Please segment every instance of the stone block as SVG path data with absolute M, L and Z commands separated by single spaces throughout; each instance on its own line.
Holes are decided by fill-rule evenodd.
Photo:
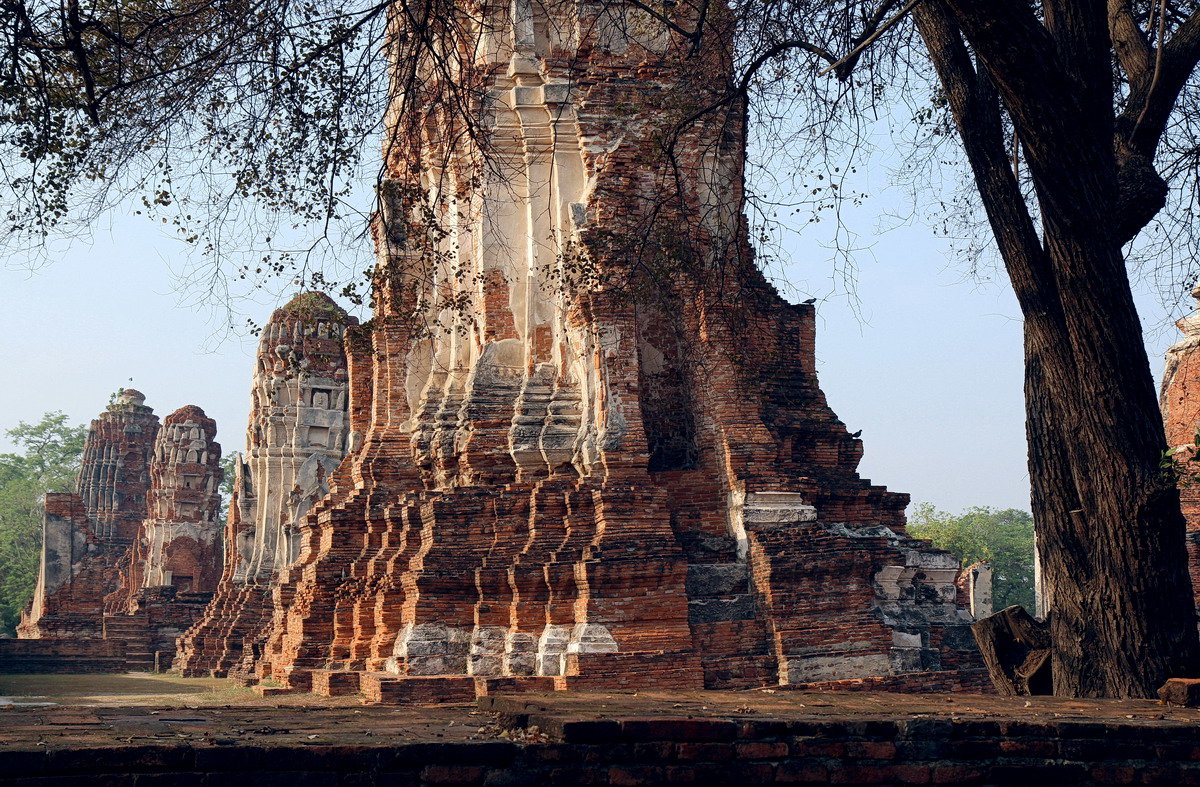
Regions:
M 362 673 L 354 671 L 320 670 L 312 670 L 312 692 L 322 696 L 331 697 L 351 695 L 358 693 L 360 688 L 360 680 Z
M 1170 678 L 1158 691 L 1160 700 L 1166 704 L 1188 707 L 1200 707 L 1200 679 L 1180 678 Z
M 699 742 L 706 741 L 732 741 L 737 737 L 738 728 L 734 722 L 721 719 L 683 718 L 674 717 L 670 718 L 623 719 L 620 724 L 621 739 L 633 741 L 645 741 L 654 740 Z
M 554 681 L 552 677 L 527 677 L 484 677 L 475 679 L 476 695 L 480 697 L 502 694 L 554 691 Z
M 424 676 L 401 677 L 379 673 L 363 673 L 361 680 L 361 690 L 367 703 L 376 704 L 472 704 L 476 697 L 475 679 L 470 677 Z
M 738 562 L 733 563 L 705 564 L 689 564 L 687 576 L 687 591 L 690 598 L 712 596 L 724 596 L 747 593 L 749 576 L 747 564 Z

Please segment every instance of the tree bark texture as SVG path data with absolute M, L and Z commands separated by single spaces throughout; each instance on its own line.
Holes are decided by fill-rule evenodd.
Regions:
M 1043 695 L 1052 693 L 1051 662 L 1051 638 L 1045 623 L 1037 621 L 1020 606 L 1012 606 L 979 620 L 971 626 L 980 648 L 982 657 L 998 693 L 1004 696 L 1030 695 Z
M 1121 226 L 1120 211 L 1128 211 L 1115 130 L 1108 12 L 1104 0 L 1046 1 L 1044 21 L 1037 20 L 1027 4 L 1009 0 L 924 0 L 913 14 L 949 101 L 988 216 L 1025 319 L 1027 429 L 1031 482 L 1053 649 L 1055 694 L 1074 696 L 1150 697 L 1166 678 L 1200 672 L 1200 652 L 1177 489 L 1158 467 L 1166 441 L 1121 248 L 1129 229 Z M 1008 159 L 1000 116 L 1001 106 L 1012 119 L 1028 164 L 1042 219 L 1040 238 Z

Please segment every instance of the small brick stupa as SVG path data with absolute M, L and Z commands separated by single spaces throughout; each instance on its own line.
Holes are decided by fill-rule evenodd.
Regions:
M 150 465 L 160 422 L 139 391 L 125 388 L 100 416 L 90 424 L 74 493 L 48 493 L 44 502 L 43 543 L 36 592 L 17 629 L 21 638 L 103 637 L 104 597 L 119 587 L 119 563 L 134 542 L 146 514 L 147 496 L 151 480 Z
M 276 311 L 262 331 L 253 378 L 246 453 L 235 463 L 236 474 L 225 537 L 227 549 L 224 569 L 217 591 L 203 618 L 182 638 L 176 668 L 186 675 L 225 675 L 242 657 L 245 644 L 260 638 L 272 612 L 271 586 L 278 568 L 292 564 L 299 552 L 300 525 L 314 503 L 329 493 L 328 480 L 346 452 L 349 435 L 348 380 L 342 341 L 346 327 L 358 324 L 324 294 L 306 292 Z
M 141 530 L 139 546 L 142 556 L 142 587 L 171 586 L 182 592 L 213 592 L 217 586 L 221 564 L 220 486 L 223 474 L 220 466 L 221 446 L 215 442 L 216 424 L 196 405 L 187 405 L 166 417 L 156 443 L 147 518 Z
M 177 637 L 192 624 L 210 601 L 222 566 L 221 526 L 218 522 L 221 448 L 215 441 L 216 425 L 200 408 L 189 404 L 168 416 L 161 426 L 140 392 L 127 388 L 89 427 L 75 493 L 46 495 L 41 563 L 36 593 L 17 630 L 20 638 L 49 640 L 80 639 L 121 640 L 127 668 L 145 670 L 169 666 Z M 47 642 L 44 657 L 57 654 L 53 642 Z
M 371 701 L 459 700 L 497 689 L 694 689 L 867 680 L 880 687 L 939 689 L 979 686 L 979 663 L 956 592 L 957 560 L 904 534 L 905 496 L 872 485 L 855 472 L 863 447 L 828 407 L 814 371 L 814 307 L 785 303 L 754 266 L 743 205 L 744 124 L 721 31 L 729 25 L 721 3 L 707 4 L 709 33 L 698 51 L 631 4 L 504 5 L 449 51 L 473 54 L 466 65 L 487 151 L 448 131 L 449 86 L 431 71 L 393 113 L 376 239 L 379 256 L 375 315 L 369 331 L 347 333 L 351 430 L 362 436 L 301 528 L 299 558 L 276 576 L 273 618 L 262 653 L 244 654 L 255 677 L 331 695 L 360 689 Z M 697 24 L 683 4 L 669 7 L 683 30 Z

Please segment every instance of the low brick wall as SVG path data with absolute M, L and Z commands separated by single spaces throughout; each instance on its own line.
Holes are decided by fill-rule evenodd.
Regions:
M 707 783 L 882 784 L 1200 784 L 1200 725 L 1176 721 L 1102 722 L 911 718 L 873 719 L 821 718 L 816 719 L 643 717 L 583 718 L 552 713 L 526 713 L 521 702 L 501 697 L 480 700 L 480 708 L 500 713 L 512 739 L 403 743 L 396 732 L 370 745 L 271 742 L 287 729 L 233 730 L 243 737 L 199 737 L 156 740 L 115 739 L 108 745 L 84 745 L 58 734 L 37 745 L 8 745 L 0 750 L 0 769 L 6 784 L 21 787 L 51 783 L 213 785 L 245 782 L 256 786 L 482 784 L 486 785 Z M 173 729 L 188 729 L 186 718 Z M 319 709 L 308 709 L 309 722 Z
M 873 677 L 781 686 L 778 690 L 805 692 L 833 692 L 854 691 L 919 693 L 928 694 L 961 692 L 966 693 L 991 694 L 995 691 L 985 668 L 948 671 L 921 672 L 885 677 Z
M 29 673 L 113 673 L 126 671 L 125 644 L 124 640 L 83 639 L 0 639 L 0 673 L 6 674 Z

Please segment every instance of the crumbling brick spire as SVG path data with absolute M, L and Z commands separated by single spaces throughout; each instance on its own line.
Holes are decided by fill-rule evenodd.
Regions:
M 146 515 L 147 495 L 150 485 L 150 464 L 159 422 L 140 391 L 124 388 L 100 416 L 90 423 L 74 493 L 55 493 L 46 495 L 43 528 L 43 542 L 38 581 L 30 606 L 24 613 L 17 633 L 22 637 L 102 637 L 104 597 L 119 587 L 118 562 L 130 548 Z
M 215 442 L 216 424 L 198 406 L 188 405 L 166 417 L 156 442 L 147 518 L 140 533 L 141 575 L 140 587 L 172 586 L 181 591 L 213 591 L 216 587 L 222 564 L 220 511 L 221 447 Z
M 278 569 L 290 564 L 298 554 L 299 526 L 313 504 L 328 493 L 330 477 L 344 455 L 352 438 L 347 410 L 348 380 L 342 342 L 345 329 L 358 323 L 323 293 L 302 293 L 274 313 L 262 330 L 251 386 L 251 409 L 246 437 L 247 451 L 235 461 L 234 490 L 225 531 L 225 567 L 216 593 L 204 616 L 183 636 L 176 667 L 188 675 L 225 674 L 242 656 L 243 643 L 259 631 L 271 612 L 271 583 Z
M 128 545 L 136 536 L 146 512 L 146 497 L 150 484 L 149 465 L 159 423 L 151 408 L 145 406 L 145 395 L 135 389 L 122 389 L 103 414 L 91 422 L 83 453 L 76 489 L 96 536 L 111 544 L 123 541 Z
M 786 303 L 757 271 L 742 210 L 745 127 L 732 69 L 730 15 L 723 2 L 706 3 L 705 35 L 698 44 L 678 32 L 696 28 L 696 6 L 670 4 L 673 28 L 631 3 L 518 3 L 489 6 L 448 2 L 437 16 L 438 49 L 391 109 L 376 234 L 375 319 L 347 344 L 353 428 L 363 435 L 302 527 L 299 557 L 277 575 L 272 624 L 262 653 L 247 654 L 243 667 L 255 676 L 332 694 L 360 688 L 373 699 L 462 699 L 478 688 L 726 688 L 978 669 L 965 612 L 955 602 L 956 559 L 904 534 L 906 495 L 889 492 L 856 475 L 863 445 L 830 410 L 816 378 L 814 308 Z M 397 47 L 419 46 L 425 37 L 396 35 Z M 433 68 L 433 59 L 458 56 L 453 68 Z

